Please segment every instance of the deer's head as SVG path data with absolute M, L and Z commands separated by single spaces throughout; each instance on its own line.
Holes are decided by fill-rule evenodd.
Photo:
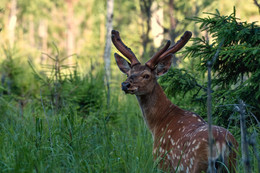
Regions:
M 123 73 L 127 75 L 127 79 L 122 84 L 122 90 L 126 93 L 138 95 L 143 95 L 152 92 L 153 89 L 157 81 L 156 79 L 167 72 L 171 65 L 171 61 L 172 55 L 181 49 L 188 41 L 191 37 L 191 32 L 186 31 L 179 41 L 173 46 L 169 48 L 170 44 L 170 41 L 167 41 L 166 45 L 163 48 L 153 55 L 153 57 L 143 65 L 139 62 L 134 53 L 123 43 L 121 39 L 118 31 L 112 30 L 112 41 L 115 46 L 130 62 L 126 60 L 117 53 L 114 54 L 117 64 L 119 68 Z

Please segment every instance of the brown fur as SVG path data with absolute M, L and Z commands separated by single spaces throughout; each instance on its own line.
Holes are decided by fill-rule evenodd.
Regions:
M 208 124 L 199 116 L 191 112 L 184 110 L 173 104 L 171 102 L 166 96 L 157 81 L 157 77 L 166 73 L 170 67 L 171 61 L 171 55 L 167 54 L 162 58 L 159 53 L 154 57 L 160 60 L 154 59 L 145 65 L 141 65 L 135 57 L 135 56 L 128 57 L 130 61 L 137 62 L 133 65 L 129 64 L 126 60 L 119 55 L 115 54 L 116 61 L 120 70 L 128 76 L 125 82 L 122 83 L 122 89 L 128 94 L 132 94 L 136 95 L 138 101 L 143 114 L 143 117 L 147 125 L 153 136 L 154 141 L 153 152 L 155 159 L 160 159 L 159 164 L 162 169 L 172 172 L 180 172 L 199 173 L 203 171 L 206 172 L 208 168 L 208 154 L 209 150 L 208 137 Z M 214 141 L 213 150 L 213 157 L 215 161 L 219 160 L 223 162 L 227 165 L 230 172 L 235 172 L 236 158 L 236 152 L 238 145 L 238 143 L 229 131 L 221 127 L 213 126 L 212 128 Z M 121 42 L 117 47 L 124 55 L 129 49 L 124 45 L 123 47 Z M 161 54 L 167 48 L 168 44 L 164 50 L 160 52 Z M 225 170 L 219 170 L 218 171 L 225 172 Z M 115 38 L 113 42 L 117 42 Z M 171 52 L 171 50 L 167 50 L 167 52 Z M 158 64 L 153 64 L 154 61 Z M 116 36 L 120 38 L 119 34 Z
M 161 168 L 173 172 L 177 170 L 179 172 L 196 172 L 207 171 L 208 165 L 208 125 L 201 117 L 191 112 L 182 109 L 171 103 L 171 101 L 167 98 L 162 89 L 156 81 L 156 77 L 153 71 L 144 66 L 138 65 L 129 71 L 128 76 L 129 76 L 126 82 L 131 82 L 129 89 L 138 88 L 138 91 L 130 94 L 136 94 L 140 106 L 146 123 L 152 133 L 154 140 L 154 151 L 155 159 L 160 158 L 161 160 L 160 164 Z M 228 159 L 232 165 L 235 165 L 235 151 L 227 151 L 231 149 L 227 145 L 232 143 L 232 149 L 237 148 L 237 143 L 233 136 L 226 129 L 217 126 L 213 126 L 214 146 L 214 155 L 216 159 L 221 155 L 219 154 L 230 152 L 229 156 L 223 156 L 226 165 L 228 165 Z M 151 75 L 149 81 L 144 80 L 141 76 L 145 73 Z M 220 144 L 219 148 L 215 147 L 218 142 Z M 222 148 L 223 144 L 227 147 Z M 225 148 L 225 152 L 221 150 Z M 228 168 L 232 171 L 231 167 Z

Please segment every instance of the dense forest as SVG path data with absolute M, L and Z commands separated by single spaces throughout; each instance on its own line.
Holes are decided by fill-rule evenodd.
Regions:
M 233 134 L 239 143 L 238 155 L 236 168 L 237 172 L 260 172 L 260 123 L 260 29 L 259 25 L 260 15 L 260 0 L 254 0 L 192 0 L 188 1 L 178 0 L 68 0 L 64 1 L 52 0 L 1 0 L 0 5 L 0 144 L 0 172 L 162 172 L 153 160 L 152 151 L 152 137 L 144 121 L 136 98 L 131 95 L 125 95 L 121 90 L 121 82 L 126 78 L 117 67 L 113 55 L 117 50 L 111 43 L 111 29 L 119 30 L 125 43 L 131 48 L 141 62 L 145 62 L 169 40 L 174 44 L 187 29 L 193 33 L 192 38 L 181 52 L 173 56 L 171 68 L 167 74 L 157 79 L 170 100 L 180 107 L 197 113 L 207 121 L 208 89 L 210 85 L 213 124 L 225 127 Z M 211 80 L 207 80 L 209 67 L 212 71 Z

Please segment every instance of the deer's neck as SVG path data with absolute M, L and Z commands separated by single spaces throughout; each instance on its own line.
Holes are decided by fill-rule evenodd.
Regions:
M 174 109 L 176 109 L 176 106 L 171 103 L 171 102 L 166 96 L 160 85 L 157 83 L 151 93 L 144 95 L 137 96 L 138 101 L 142 111 L 144 119 L 152 133 L 154 134 L 156 127 L 160 126 L 164 119 L 168 116 L 173 116 L 174 114 Z

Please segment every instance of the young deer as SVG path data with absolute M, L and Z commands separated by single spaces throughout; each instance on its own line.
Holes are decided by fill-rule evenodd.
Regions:
M 114 30 L 112 32 L 112 41 L 115 46 L 130 62 L 130 63 L 116 53 L 114 55 L 118 66 L 121 71 L 127 75 L 126 81 L 122 83 L 122 90 L 127 94 L 135 94 L 136 96 L 142 111 L 144 120 L 152 134 L 154 140 L 153 149 L 153 153 L 156 159 L 160 159 L 160 167 L 166 171 L 175 172 L 189 172 L 199 173 L 208 169 L 208 155 L 209 151 L 208 138 L 208 125 L 199 115 L 182 109 L 171 103 L 160 86 L 157 82 L 157 78 L 167 72 L 171 65 L 171 61 L 172 55 L 182 48 L 187 43 L 191 36 L 191 32 L 186 31 L 179 41 L 173 46 L 169 48 L 170 44 L 170 41 L 147 62 L 142 66 L 134 54 L 122 41 L 118 32 Z M 214 141 L 213 150 L 213 158 L 216 164 L 216 169 L 220 170 L 221 165 L 228 165 L 229 172 L 234 172 L 236 156 L 235 150 L 238 146 L 237 142 L 230 132 L 221 127 L 213 126 L 212 128 Z

